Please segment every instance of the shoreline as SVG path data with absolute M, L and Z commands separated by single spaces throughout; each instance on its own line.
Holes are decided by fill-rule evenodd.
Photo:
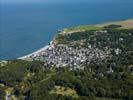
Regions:
M 49 44 L 50 45 L 47 45 L 31 53 L 17 58 L 17 59 L 24 60 L 28 59 L 32 56 L 36 56 L 43 51 L 44 53 L 46 49 L 47 50 L 53 42 L 52 40 Z
M 22 57 L 18 57 L 17 59 L 26 60 L 30 60 L 30 57 L 34 56 L 38 56 L 41 52 L 44 52 L 52 46 L 54 42 L 53 41 L 53 40 L 49 42 L 49 44 L 31 53 L 23 56 Z M 124 29 L 124 27 L 127 28 L 126 26 L 129 22 L 131 26 L 129 27 L 128 25 L 128 28 L 133 28 L 132 23 L 133 25 L 133 18 L 131 19 L 130 19 L 119 21 L 115 21 L 106 23 L 93 25 L 94 26 L 100 27 L 104 27 L 105 25 L 114 24 L 122 25 L 123 27 Z M 63 28 L 65 29 L 61 29 L 65 32 L 65 30 L 69 29 L 68 30 L 70 29 L 68 28 Z M 87 26 L 89 25 L 85 25 L 83 26 Z M 126 25 L 125 23 L 126 21 Z M 60 34 L 59 32 L 58 34 Z M 75 27 L 76 27 L 76 26 L 75 25 Z M 71 29 L 71 31 L 72 31 L 72 30 Z M 69 31 L 68 32 L 69 34 Z M 61 33 L 62 33 L 62 32 L 61 31 Z

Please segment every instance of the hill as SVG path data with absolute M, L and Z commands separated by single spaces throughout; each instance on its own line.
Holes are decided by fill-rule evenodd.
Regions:
M 132 100 L 133 98 L 133 37 L 133 28 L 119 28 L 122 26 L 110 23 L 112 24 L 100 27 L 94 26 L 83 26 L 67 29 L 66 28 L 64 33 L 62 33 L 64 30 L 55 36 L 54 41 L 50 43 L 50 44 L 47 48 L 39 50 L 40 51 L 32 54 L 26 58 L 9 61 L 1 61 L 0 70 L 0 100 L 4 100 L 4 98 L 16 100 L 77 100 Z

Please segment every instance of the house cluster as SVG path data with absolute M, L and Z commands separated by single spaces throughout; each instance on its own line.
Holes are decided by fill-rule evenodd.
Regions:
M 8 62 L 9 61 L 2 60 L 1 62 L 0 60 L 0 65 L 1 67 L 6 65 Z
M 71 46 L 66 45 L 64 44 L 60 44 L 56 45 L 53 43 L 51 43 L 48 48 L 43 51 L 43 50 L 35 54 L 36 55 L 32 54 L 30 57 L 30 59 L 35 60 L 44 61 L 46 65 L 50 65 L 50 66 L 52 65 L 58 67 L 68 67 L 76 69 L 80 69 L 84 68 L 83 65 L 88 65 L 92 62 L 101 62 L 101 61 L 106 59 L 109 55 L 109 52 L 108 51 L 104 51 L 100 50 L 97 48 L 93 48 L 89 45 L 88 44 L 88 48 L 81 47 L 75 48 L 74 48 Z

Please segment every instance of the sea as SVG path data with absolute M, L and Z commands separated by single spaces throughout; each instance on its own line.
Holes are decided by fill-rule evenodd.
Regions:
M 11 60 L 26 55 L 35 51 L 48 44 L 53 38 L 56 34 L 58 30 L 69 27 L 77 26 L 82 25 L 92 25 L 96 24 L 109 22 L 113 21 L 122 20 L 133 18 L 133 0 L 86 0 L 84 1 L 80 0 L 76 2 L 77 1 L 73 2 L 62 2 L 47 2 L 21 3 L 0 3 L 0 60 Z

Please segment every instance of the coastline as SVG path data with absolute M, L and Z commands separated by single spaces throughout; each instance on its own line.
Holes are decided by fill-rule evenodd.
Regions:
M 91 25 L 91 29 L 90 26 L 86 25 L 81 27 L 83 28 L 80 29 L 80 31 L 86 30 L 84 29 L 89 28 L 89 30 L 94 29 L 97 27 L 105 27 L 103 26 L 113 24 L 122 25 L 122 28 L 128 28 L 126 29 L 131 28 L 133 28 L 132 23 L 133 25 L 133 19 L 126 19 L 128 20 L 118 21 L 110 22 L 106 23 L 93 25 L 93 29 Z M 32 53 L 25 55 L 21 57 L 19 57 L 16 59 L 27 60 L 31 61 L 30 57 L 31 58 L 33 56 L 38 56 L 38 55 L 42 53 L 40 52 L 45 52 L 46 50 L 51 48 L 54 44 L 54 43 L 53 39 L 50 43 L 49 41 L 49 44 L 39 49 Z M 69 30 L 69 28 L 64 28 L 62 31 L 62 32 L 56 34 L 62 34 L 67 33 L 68 34 L 72 32 L 73 34 L 75 31 L 75 29 Z M 130 24 L 130 28 L 128 25 L 128 27 L 126 26 L 128 24 Z M 126 21 L 126 25 L 125 25 L 125 23 Z
M 52 41 L 51 40 L 50 44 L 43 47 L 37 50 L 36 51 L 29 54 L 25 55 L 21 57 L 19 57 L 16 59 L 27 60 L 29 59 L 30 61 L 30 57 L 33 56 L 37 56 L 39 53 L 44 52 L 45 52 L 45 50 L 49 49 L 50 45 L 54 42 Z

